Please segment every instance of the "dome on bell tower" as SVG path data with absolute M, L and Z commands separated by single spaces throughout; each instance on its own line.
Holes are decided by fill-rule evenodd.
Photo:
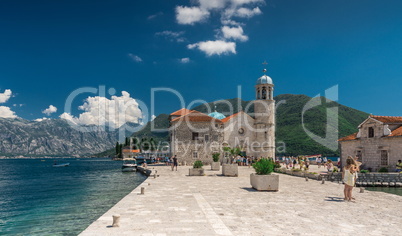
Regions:
M 273 83 L 272 79 L 268 76 L 266 75 L 261 76 L 259 79 L 258 79 L 256 83 L 257 85 L 262 84 L 273 84 Z

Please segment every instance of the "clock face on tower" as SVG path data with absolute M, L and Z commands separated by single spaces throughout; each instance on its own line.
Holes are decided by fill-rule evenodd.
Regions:
M 244 129 L 242 128 L 241 127 L 238 131 L 239 134 L 244 134 Z

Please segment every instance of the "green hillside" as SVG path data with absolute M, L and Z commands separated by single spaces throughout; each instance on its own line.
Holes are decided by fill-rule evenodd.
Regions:
M 148 138 L 148 139 L 152 138 L 154 139 L 156 143 L 165 141 L 169 141 L 168 133 L 167 129 L 169 128 L 169 115 L 165 114 L 159 114 L 153 121 L 149 122 L 140 130 L 132 134 L 132 137 L 136 137 L 140 139 L 144 138 Z M 151 131 L 151 128 L 155 129 L 153 130 L 155 131 Z M 161 130 L 165 130 L 166 131 L 161 131 Z
M 305 95 L 282 94 L 275 97 L 277 106 L 276 117 L 276 137 L 277 147 L 285 145 L 285 149 L 277 150 L 277 155 L 304 155 L 321 154 L 329 156 L 335 156 L 339 155 L 339 150 L 333 151 L 322 145 L 316 142 L 307 135 L 302 126 L 302 112 L 304 107 L 312 98 Z M 342 105 L 332 101 L 327 101 L 322 97 L 320 98 L 315 98 L 317 102 L 321 100 L 321 105 L 312 108 L 307 110 L 304 115 L 304 124 L 305 128 L 314 134 L 319 136 L 325 139 L 326 133 L 327 109 L 335 108 L 338 109 L 338 127 L 329 127 L 330 130 L 337 130 L 338 134 L 337 138 L 344 137 L 357 131 L 357 126 L 367 118 L 369 114 Z M 234 99 L 223 100 L 201 105 L 192 109 L 205 113 L 214 111 L 216 105 L 216 110 L 228 116 L 241 110 L 244 110 L 253 117 L 254 107 L 251 101 L 244 101 L 235 97 Z M 168 132 L 151 132 L 151 122 L 148 122 L 144 128 L 139 131 L 132 134 L 133 137 L 144 138 L 153 138 L 156 142 L 169 140 Z M 152 121 L 156 128 L 160 129 L 169 127 L 168 114 L 161 114 Z

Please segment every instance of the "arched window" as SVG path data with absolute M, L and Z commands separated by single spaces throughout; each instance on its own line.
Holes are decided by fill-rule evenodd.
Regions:
M 265 87 L 263 87 L 262 92 L 262 99 L 266 99 L 267 97 L 267 92 Z
M 374 128 L 373 127 L 369 127 L 368 130 L 368 137 L 370 138 L 374 137 Z
M 260 93 L 260 89 L 258 89 L 257 92 L 257 99 L 260 99 L 261 97 Z

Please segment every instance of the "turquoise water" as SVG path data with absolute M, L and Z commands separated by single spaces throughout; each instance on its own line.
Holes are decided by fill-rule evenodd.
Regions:
M 56 168 L 52 167 L 53 160 L 25 159 L 0 160 L 0 235 L 77 235 L 146 179 L 143 175 L 133 172 L 121 173 L 121 162 L 113 161 L 109 159 L 95 158 L 97 159 L 72 159 L 58 160 L 58 163 L 70 162 L 70 166 Z
M 402 196 L 402 188 L 388 187 L 366 187 L 364 188 L 370 191 L 379 191 L 388 193 Z

